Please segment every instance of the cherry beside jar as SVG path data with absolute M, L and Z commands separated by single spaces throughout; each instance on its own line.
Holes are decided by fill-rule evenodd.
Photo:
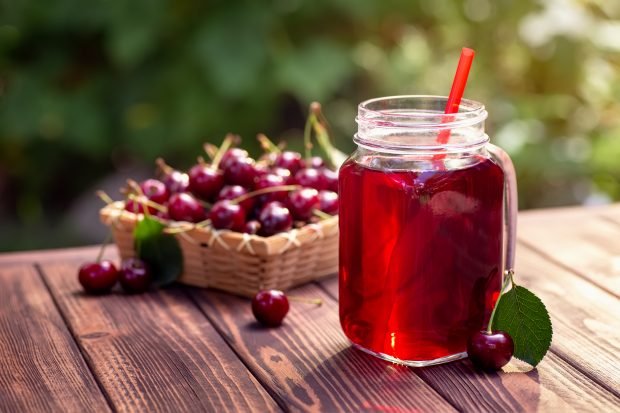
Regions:
M 340 168 L 339 176 L 340 212 L 339 305 L 340 321 L 345 334 L 356 347 L 381 358 L 412 366 L 423 366 L 445 362 L 465 357 L 467 340 L 470 334 L 485 328 L 500 290 L 503 274 L 513 266 L 516 219 L 516 180 L 513 165 L 505 152 L 490 143 L 484 129 L 487 112 L 481 103 L 463 99 L 456 114 L 443 114 L 448 97 L 430 96 L 396 96 L 369 100 L 358 105 L 358 132 L 353 139 L 359 147 Z M 507 237 L 502 236 L 506 227 Z

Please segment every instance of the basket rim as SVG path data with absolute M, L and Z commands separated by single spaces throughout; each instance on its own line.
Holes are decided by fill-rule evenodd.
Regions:
M 181 242 L 189 242 L 199 244 L 205 244 L 211 247 L 218 246 L 223 250 L 235 250 L 239 252 L 246 250 L 252 255 L 265 256 L 278 255 L 292 248 L 320 240 L 338 232 L 338 214 L 329 218 L 292 230 L 267 237 L 258 235 L 241 233 L 229 230 L 217 230 L 210 226 L 197 226 L 193 223 L 185 222 L 170 226 L 168 222 L 155 217 L 169 228 L 187 229 L 173 235 Z M 107 226 L 118 228 L 118 223 L 122 224 L 125 230 L 132 230 L 144 218 L 144 214 L 136 214 L 125 210 L 125 201 L 116 201 L 100 208 L 100 219 Z

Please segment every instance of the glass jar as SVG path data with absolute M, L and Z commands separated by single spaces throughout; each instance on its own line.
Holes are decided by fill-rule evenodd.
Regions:
M 359 147 L 341 167 L 339 175 L 340 212 L 339 309 L 342 328 L 352 343 L 362 350 L 387 360 L 412 366 L 423 366 L 445 362 L 465 357 L 467 340 L 470 334 L 485 327 L 500 290 L 504 270 L 513 267 L 516 214 L 516 180 L 512 164 L 505 152 L 490 143 L 484 129 L 487 112 L 481 103 L 462 99 L 458 114 L 443 114 L 448 97 L 428 96 L 397 96 L 369 100 L 358 105 L 358 132 L 353 139 Z M 504 226 L 507 231 L 507 242 L 504 246 Z

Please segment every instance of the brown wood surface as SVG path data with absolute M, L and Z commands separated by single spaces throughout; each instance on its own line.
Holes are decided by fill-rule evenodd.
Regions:
M 601 208 L 583 209 L 570 208 L 565 210 L 556 210 L 551 213 L 546 213 L 539 211 L 527 214 L 522 214 L 518 234 L 519 241 L 537 251 L 547 259 L 586 279 L 600 288 L 620 298 L 620 232 L 618 226 L 603 217 L 604 213 Z
M 51 411 L 75 412 L 92 411 L 104 412 L 110 410 L 107 403 L 64 322 L 34 267 L 33 266 L 0 266 L 0 412 Z
M 620 412 L 620 205 L 600 208 L 570 208 L 529 212 L 520 215 L 516 280 L 539 295 L 549 308 L 554 326 L 552 349 L 536 370 L 514 361 L 497 373 L 480 373 L 466 360 L 420 369 L 411 369 L 378 360 L 351 348 L 339 327 L 337 308 L 337 280 L 333 278 L 295 290 L 292 295 L 325 300 L 322 307 L 294 302 L 283 327 L 268 330 L 254 323 L 248 300 L 213 291 L 180 286 L 133 297 L 118 293 L 93 298 L 82 294 L 75 275 L 79 261 L 90 260 L 97 254 L 97 247 L 0 255 L 0 411 L 183 411 L 323 411 L 406 412 L 469 411 Z M 106 255 L 116 258 L 113 250 Z
M 206 290 L 189 289 L 191 295 L 257 377 L 270 386 L 281 403 L 291 407 L 296 411 L 400 411 L 404 409 L 430 411 L 455 411 L 448 403 L 409 369 L 396 366 L 370 357 L 352 349 L 339 327 L 337 304 L 323 291 L 313 284 L 293 290 L 292 295 L 303 297 L 321 298 L 325 303 L 320 306 L 295 302 L 287 316 L 285 325 L 276 329 L 262 328 L 254 321 L 248 300 Z
M 512 362 L 499 373 L 483 373 L 478 371 L 466 360 L 420 369 L 412 369 L 461 411 L 534 411 L 538 410 L 557 411 L 569 411 L 573 409 L 580 411 L 604 411 L 618 406 L 620 399 L 598 383 L 569 364 L 556 354 L 550 352 L 536 369 L 532 369 L 517 361 Z M 337 297 L 337 279 L 321 281 L 321 286 L 333 297 Z M 558 339 L 556 334 L 553 339 Z
M 43 276 L 67 322 L 116 411 L 163 411 L 266 412 L 280 410 L 273 400 L 228 347 L 219 335 L 181 290 L 173 288 L 145 294 L 129 296 L 120 293 L 93 297 L 83 294 L 75 276 L 78 267 L 76 263 L 51 263 L 42 265 Z

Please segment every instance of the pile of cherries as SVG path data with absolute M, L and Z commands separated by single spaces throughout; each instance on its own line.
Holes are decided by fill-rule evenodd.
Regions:
M 135 213 L 145 213 L 145 209 L 160 219 L 196 223 L 209 220 L 213 228 L 260 235 L 266 237 L 314 222 L 321 216 L 338 214 L 338 174 L 326 166 L 322 158 L 315 156 L 304 160 L 299 152 L 287 151 L 266 154 L 257 161 L 250 157 L 247 151 L 239 148 L 232 148 L 225 151 L 210 164 L 200 161 L 186 173 L 174 169 L 158 159 L 159 168 L 162 173 L 161 180 L 149 179 L 142 182 L 124 206 L 126 210 Z

